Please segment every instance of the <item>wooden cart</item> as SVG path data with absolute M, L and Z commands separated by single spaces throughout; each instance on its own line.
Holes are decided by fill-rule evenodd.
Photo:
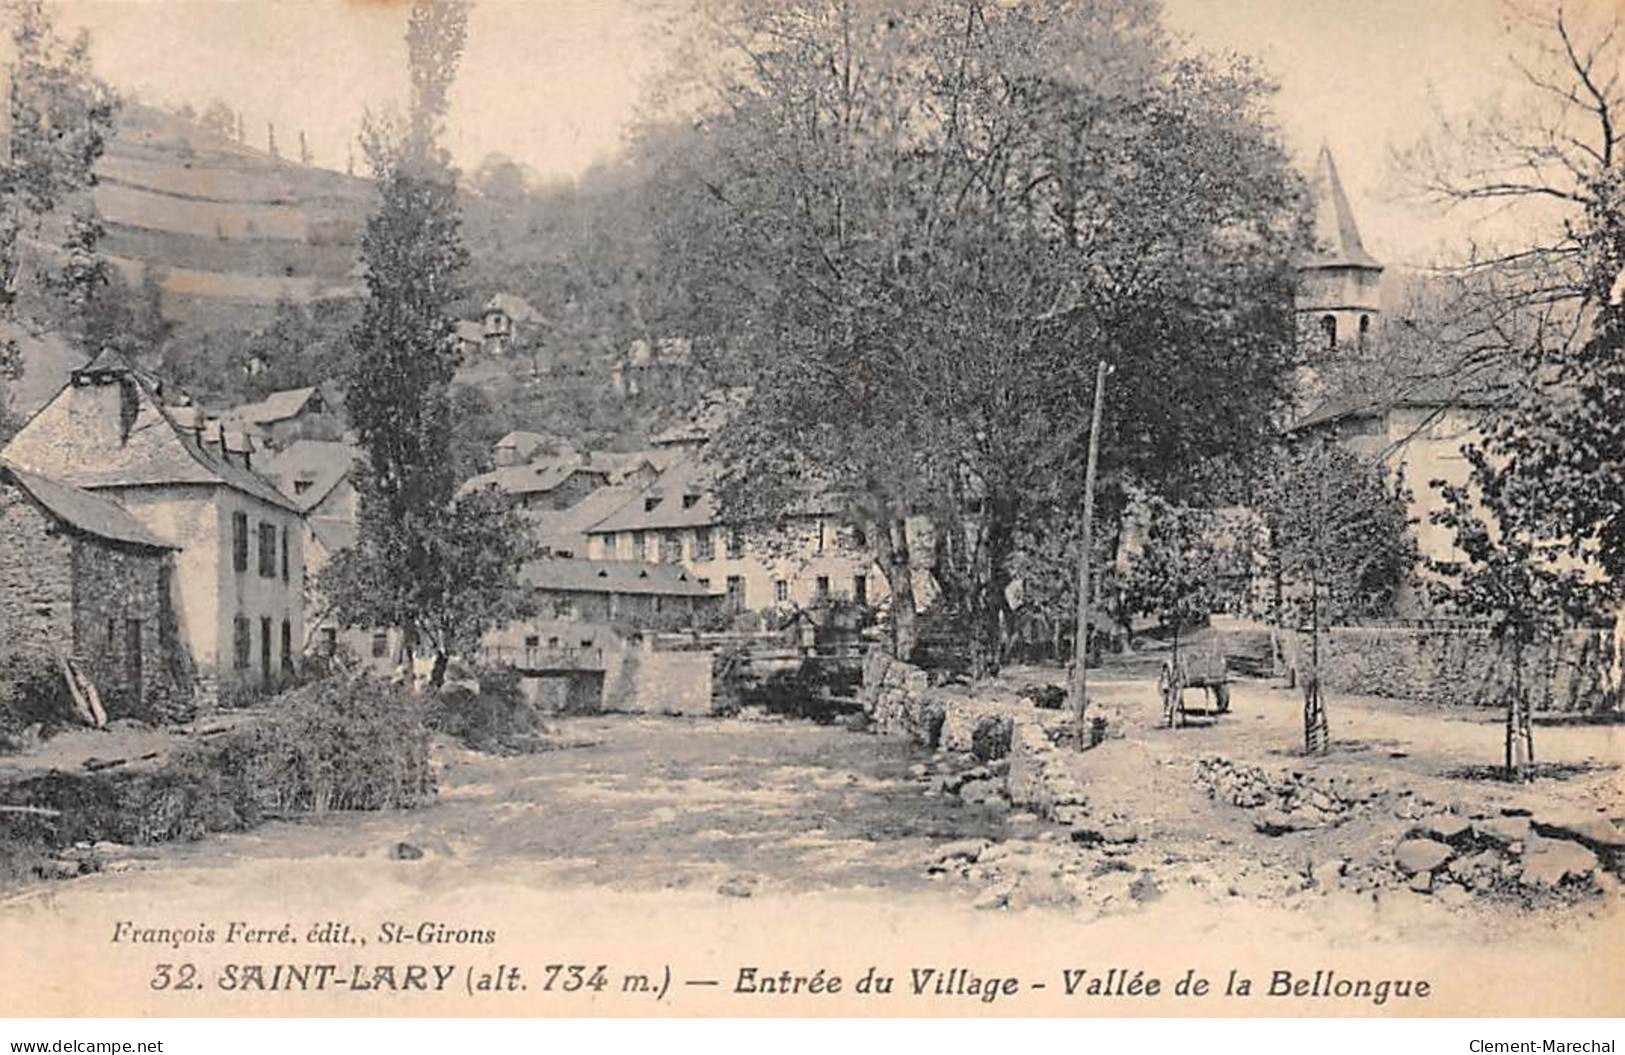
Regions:
M 1223 652 L 1216 637 L 1209 637 L 1206 641 L 1182 647 L 1164 663 L 1159 677 L 1158 686 L 1163 705 L 1163 718 L 1166 726 L 1185 725 L 1184 691 L 1191 688 L 1202 688 L 1208 696 L 1210 713 L 1224 714 L 1230 711 L 1229 685 L 1231 680 Z

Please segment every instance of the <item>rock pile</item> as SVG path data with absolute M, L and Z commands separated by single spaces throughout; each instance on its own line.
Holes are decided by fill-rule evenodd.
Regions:
M 1536 820 L 1514 807 L 1499 815 L 1443 813 L 1435 815 L 1409 828 L 1395 847 L 1392 865 L 1397 876 L 1418 893 L 1445 893 L 1453 886 L 1473 895 L 1498 894 L 1524 896 L 1548 892 L 1581 893 L 1616 893 L 1619 881 L 1608 870 L 1620 868 L 1619 851 L 1625 847 L 1625 837 L 1609 819 L 1600 815 L 1572 820 Z
M 1238 765 L 1222 757 L 1200 759 L 1197 768 L 1197 780 L 1208 788 L 1209 798 L 1243 808 L 1260 810 L 1253 826 L 1267 835 L 1282 835 L 1292 832 L 1321 828 L 1343 823 L 1353 812 L 1374 802 L 1383 795 L 1373 781 L 1361 782 L 1345 777 L 1320 778 L 1299 770 L 1284 770 L 1273 777 L 1260 767 Z

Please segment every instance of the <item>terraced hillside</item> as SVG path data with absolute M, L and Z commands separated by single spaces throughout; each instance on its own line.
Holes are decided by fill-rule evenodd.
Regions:
M 133 286 L 139 286 L 150 268 L 163 293 L 165 313 L 179 324 L 209 327 L 215 320 L 237 326 L 283 297 L 299 302 L 357 293 L 356 260 L 371 191 L 366 180 L 298 164 L 211 134 L 179 118 L 144 106 L 128 105 L 121 114 L 119 129 L 99 167 L 95 201 L 107 227 L 103 250 Z

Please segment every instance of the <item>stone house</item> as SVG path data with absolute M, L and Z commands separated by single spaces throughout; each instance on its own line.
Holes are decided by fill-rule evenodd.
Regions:
M 591 560 L 576 558 L 544 557 L 527 563 L 520 572 L 521 583 L 533 591 L 541 619 L 600 624 L 620 623 L 640 627 L 685 626 L 715 610 L 722 601 L 721 593 L 680 566 L 650 562 Z
M 589 560 L 670 563 L 684 568 L 701 584 L 721 591 L 726 607 L 736 611 L 758 611 L 791 604 L 805 607 L 837 599 L 878 606 L 889 596 L 886 582 L 859 538 L 830 510 L 813 501 L 773 532 L 742 531 L 721 521 L 703 464 L 695 457 L 677 463 L 637 496 L 587 530 Z
M 165 404 L 163 384 L 109 350 L 73 373 L 68 384 L 25 424 L 0 454 L 24 471 L 60 479 L 119 505 L 149 531 L 179 548 L 173 562 L 176 635 L 195 668 L 200 701 L 211 706 L 225 689 L 270 687 L 282 673 L 293 669 L 303 635 L 304 523 L 298 507 L 255 471 L 250 448 L 205 444 L 203 427 L 188 426 L 190 406 Z
M 25 471 L 0 459 L 0 641 L 8 648 L 68 663 L 91 682 L 108 717 L 158 722 L 189 718 L 193 701 L 189 665 L 178 638 L 175 617 L 175 545 L 157 536 L 122 507 L 105 498 L 63 482 Z
M 1293 438 L 1326 437 L 1351 451 L 1383 465 L 1405 483 L 1409 496 L 1409 513 L 1419 552 L 1423 560 L 1454 561 L 1463 557 L 1450 530 L 1432 523 L 1432 514 L 1446 507 L 1435 481 L 1456 487 L 1467 484 L 1471 469 L 1463 449 L 1482 440 L 1481 416 L 1501 403 L 1496 391 L 1482 387 L 1465 388 L 1448 378 L 1403 379 L 1382 395 L 1348 395 L 1331 398 L 1292 426 Z
M 316 386 L 272 392 L 260 401 L 234 407 L 220 415 L 220 421 L 228 430 L 245 432 L 263 439 L 268 447 L 283 447 L 300 438 L 335 439 L 341 431 L 341 409 L 336 398 Z
M 465 482 L 459 490 L 459 495 L 470 494 L 486 488 L 497 488 L 517 509 L 558 511 L 569 509 L 594 492 L 609 485 L 611 473 L 607 467 L 583 462 L 577 455 L 500 468 L 478 475 Z
M 518 325 L 543 322 L 542 316 L 524 299 L 512 294 L 499 293 L 492 296 L 483 306 L 481 322 L 481 346 L 486 355 L 506 355 L 511 350 L 518 335 Z
M 493 445 L 493 462 L 499 468 L 527 464 L 541 455 L 564 456 L 576 453 L 574 445 L 565 437 L 524 430 L 515 430 L 506 434 Z

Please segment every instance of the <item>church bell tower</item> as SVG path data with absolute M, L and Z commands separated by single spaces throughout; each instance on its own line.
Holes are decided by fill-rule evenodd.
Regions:
M 1322 144 L 1310 184 L 1314 213 L 1314 248 L 1299 266 L 1300 283 L 1296 308 L 1300 360 L 1308 365 L 1333 359 L 1357 356 L 1374 344 L 1380 304 L 1380 284 L 1384 267 L 1365 250 L 1329 147 Z

